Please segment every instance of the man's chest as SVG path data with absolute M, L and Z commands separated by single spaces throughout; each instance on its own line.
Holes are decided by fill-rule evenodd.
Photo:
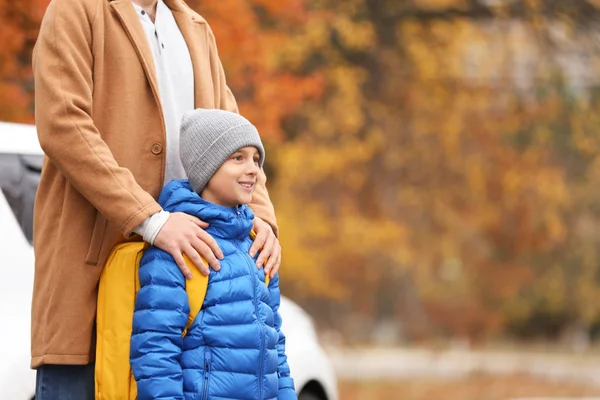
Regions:
M 156 14 L 154 22 L 150 17 L 142 8 L 134 4 L 134 7 L 142 25 L 146 39 L 151 50 L 155 68 L 159 84 L 168 84 L 169 86 L 184 89 L 193 87 L 193 68 L 190 53 L 186 42 L 171 12 L 163 2 L 159 2 L 157 6 Z

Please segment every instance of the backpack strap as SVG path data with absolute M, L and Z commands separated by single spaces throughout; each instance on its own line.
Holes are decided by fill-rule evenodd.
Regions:
M 189 328 L 190 328 L 196 317 L 199 313 L 202 307 L 206 295 L 208 284 L 208 276 L 204 276 L 188 257 L 185 253 L 183 256 L 187 266 L 192 274 L 192 279 L 186 279 L 186 292 L 187 292 L 190 309 L 186 326 L 182 334 L 185 337 Z M 203 257 L 202 259 L 203 263 L 208 266 L 207 262 Z
M 141 287 L 139 277 L 139 272 L 138 274 L 141 259 L 143 255 L 143 253 L 150 245 L 145 242 L 131 242 L 126 245 L 131 246 L 131 248 L 137 251 L 135 263 L 136 267 L 136 273 L 134 274 L 135 280 L 135 293 L 137 294 Z M 118 248 L 117 246 L 113 251 L 117 250 Z

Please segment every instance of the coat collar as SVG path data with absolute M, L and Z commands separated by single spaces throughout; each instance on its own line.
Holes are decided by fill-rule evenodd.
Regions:
M 117 16 L 134 48 L 141 63 L 157 104 L 162 116 L 162 107 L 160 101 L 156 68 L 150 47 L 141 24 L 133 6 L 132 0 L 108 0 L 111 8 Z M 208 57 L 207 40 L 197 40 L 206 35 L 206 21 L 199 15 L 193 11 L 181 0 L 164 0 L 165 4 L 170 8 L 178 26 L 187 44 L 192 62 L 195 83 L 201 81 L 200 57 Z M 195 84 L 194 94 L 195 98 L 195 108 L 200 108 L 201 90 L 200 85 Z

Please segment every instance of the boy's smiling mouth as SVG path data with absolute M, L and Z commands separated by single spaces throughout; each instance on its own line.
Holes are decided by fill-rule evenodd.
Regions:
M 248 190 L 254 189 L 253 188 L 256 182 L 252 181 L 241 181 L 243 182 L 238 182 L 242 187 Z

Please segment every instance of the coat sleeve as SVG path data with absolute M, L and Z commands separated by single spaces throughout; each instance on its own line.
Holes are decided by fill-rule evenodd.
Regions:
M 106 218 L 117 225 L 126 238 L 143 221 L 161 209 L 153 197 L 139 186 L 128 169 L 119 166 L 92 119 L 93 65 L 92 39 L 96 14 L 101 12 L 100 1 L 86 0 L 52 0 L 43 19 L 33 55 L 33 72 L 35 84 L 35 119 L 40 144 L 48 158 L 77 190 Z
M 216 80 L 215 85 L 215 103 L 222 109 L 238 113 L 239 112 L 237 104 L 231 90 L 227 85 L 224 70 L 219 57 L 215 37 L 209 27 L 208 34 L 211 68 L 214 76 Z M 252 201 L 249 205 L 256 216 L 265 221 L 272 227 L 276 235 L 278 235 L 278 228 L 273 205 L 271 201 L 266 186 L 267 178 L 262 167 L 258 175 L 257 185 L 253 195 Z
M 277 370 L 279 379 L 279 387 L 277 399 L 280 400 L 297 400 L 297 395 L 295 391 L 293 378 L 290 375 L 290 369 L 287 362 L 287 357 L 285 351 L 285 336 L 281 330 L 282 323 L 282 319 L 279 313 L 280 301 L 279 276 L 278 273 L 269 283 L 269 300 L 274 316 L 274 324 L 278 334 L 278 341 L 277 345 L 278 357 L 278 366 Z
M 152 246 L 147 250 L 142 258 L 139 271 L 140 289 L 136 298 L 130 352 L 130 362 L 137 385 L 139 400 L 164 399 L 183 399 L 183 378 L 181 364 L 182 345 L 183 345 L 182 333 L 185 328 L 189 312 L 189 305 L 184 278 L 169 254 Z

